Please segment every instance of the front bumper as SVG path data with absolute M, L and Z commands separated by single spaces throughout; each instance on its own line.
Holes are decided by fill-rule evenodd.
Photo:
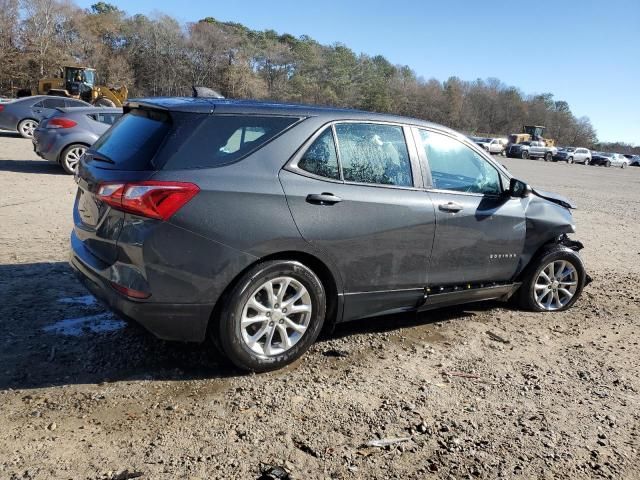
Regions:
M 159 338 L 166 340 L 193 342 L 201 342 L 205 340 L 208 323 L 213 309 L 213 305 L 205 304 L 181 304 L 161 303 L 145 300 L 133 300 L 121 294 L 112 288 L 109 278 L 109 266 L 104 264 L 86 249 L 73 233 L 71 237 L 71 247 L 69 263 L 87 289 L 98 299 L 120 316 L 135 321 Z

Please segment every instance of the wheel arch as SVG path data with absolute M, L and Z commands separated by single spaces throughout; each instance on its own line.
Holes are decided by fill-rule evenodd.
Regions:
M 40 121 L 34 118 L 29 116 L 30 117 L 25 117 L 20 119 L 16 124 L 16 131 L 19 132 L 20 130 L 20 124 L 25 121 L 30 120 L 31 120 L 39 124 L 40 122 Z
M 339 276 L 322 260 L 317 256 L 307 252 L 296 250 L 287 250 L 266 255 L 257 259 L 238 272 L 225 288 L 218 298 L 211 313 L 208 323 L 206 337 L 210 338 L 211 328 L 220 313 L 229 294 L 239 280 L 245 273 L 256 265 L 263 262 L 273 260 L 281 260 L 298 261 L 312 270 L 319 278 L 325 290 L 326 304 L 327 308 L 323 327 L 323 331 L 327 332 L 331 332 L 338 321 L 342 314 L 343 306 L 342 287 Z
M 584 248 L 583 244 L 579 241 L 571 240 L 566 233 L 563 233 L 555 236 L 540 244 L 536 250 L 531 254 L 529 259 L 518 271 L 514 278 L 514 282 L 520 282 L 526 274 L 532 265 L 550 249 L 556 246 L 564 247 L 577 252 Z

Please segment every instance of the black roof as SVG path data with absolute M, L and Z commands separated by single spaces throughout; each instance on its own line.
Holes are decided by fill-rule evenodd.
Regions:
M 434 123 L 408 117 L 350 109 L 326 106 L 299 104 L 268 101 L 183 97 L 151 97 L 147 98 L 130 99 L 125 105 L 125 112 L 130 108 L 145 106 L 172 111 L 195 113 L 212 113 L 215 109 L 215 113 L 238 113 L 278 115 L 299 115 L 308 117 L 317 116 L 325 116 L 337 119 L 370 120 L 384 121 L 434 127 L 452 132 L 453 130 Z

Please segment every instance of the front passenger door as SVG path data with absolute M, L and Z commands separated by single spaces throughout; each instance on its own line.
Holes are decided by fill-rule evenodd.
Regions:
M 512 198 L 504 193 L 502 176 L 498 169 L 482 155 L 460 140 L 444 133 L 423 129 L 416 129 L 415 133 L 419 149 L 431 178 L 424 179 L 428 186 L 427 193 L 433 201 L 436 212 L 436 231 L 428 276 L 430 287 L 436 287 L 509 281 L 515 273 L 523 250 L 526 231 L 525 215 L 521 199 Z

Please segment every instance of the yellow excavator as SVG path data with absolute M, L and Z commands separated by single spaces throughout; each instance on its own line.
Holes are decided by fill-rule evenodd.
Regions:
M 544 138 L 543 135 L 546 127 L 542 126 L 532 125 L 524 125 L 521 133 L 513 134 L 509 135 L 509 144 L 517 144 L 530 141 L 539 141 L 544 142 L 547 147 L 555 147 L 555 139 Z
M 80 99 L 97 106 L 118 107 L 122 107 L 128 96 L 128 90 L 126 86 L 122 86 L 118 88 L 112 88 L 96 85 L 96 71 L 92 68 L 80 66 L 65 66 L 61 68 L 60 75 L 52 78 L 44 78 L 39 80 L 37 91 L 27 90 L 22 90 L 18 91 L 18 97 L 28 96 L 37 94 L 42 95 L 53 95 Z

